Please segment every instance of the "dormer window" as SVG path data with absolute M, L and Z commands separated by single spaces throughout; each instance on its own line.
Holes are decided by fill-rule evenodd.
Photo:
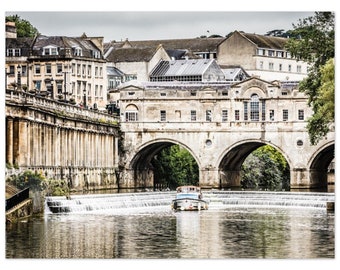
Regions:
M 43 48 L 43 55 L 58 55 L 58 52 L 57 47 L 53 46 L 47 46 Z
M 95 50 L 95 51 L 92 52 L 94 58 L 100 58 L 100 51 Z
M 7 49 L 7 51 L 6 56 L 10 57 L 14 56 L 18 57 L 21 56 L 21 49 Z
M 80 47 L 76 47 L 72 49 L 74 49 L 74 56 L 82 56 L 82 49 Z

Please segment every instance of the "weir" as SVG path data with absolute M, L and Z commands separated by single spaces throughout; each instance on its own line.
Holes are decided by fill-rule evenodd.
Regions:
M 134 210 L 143 208 L 151 210 L 156 207 L 163 207 L 170 210 L 171 201 L 175 198 L 176 191 L 169 191 L 161 192 L 149 192 L 129 193 L 107 194 L 73 195 L 68 198 L 64 196 L 60 196 L 46 197 L 46 207 L 45 211 L 47 214 L 62 213 L 75 213 L 98 212 L 108 214 L 118 211 Z M 266 191 L 262 192 L 258 191 L 227 191 L 211 190 L 202 192 L 205 199 L 209 201 L 209 210 L 220 209 L 232 207 L 296 207 L 322 208 L 327 209 L 327 203 L 336 201 L 334 193 L 306 192 L 270 192 Z

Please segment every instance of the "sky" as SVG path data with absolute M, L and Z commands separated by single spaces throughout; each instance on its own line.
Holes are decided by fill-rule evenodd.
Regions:
M 297 24 L 299 20 L 311 16 L 313 16 L 314 12 L 295 12 L 291 11 L 287 12 L 233 12 L 217 11 L 213 12 L 191 11 L 174 11 L 170 12 L 164 11 L 145 11 L 129 12 L 123 11 L 113 12 L 109 11 L 99 12 L 86 12 L 82 11 L 74 12 L 68 11 L 54 12 L 56 11 L 20 12 L 15 11 L 13 12 L 6 12 L 6 16 L 18 14 L 21 18 L 29 21 L 42 34 L 49 36 L 80 36 L 85 32 L 87 36 L 99 36 L 104 37 L 104 41 L 110 41 L 114 40 L 119 41 L 127 39 L 132 40 L 169 39 L 194 38 L 204 35 L 218 34 L 224 37 L 229 33 L 236 30 L 250 33 L 265 34 L 269 31 L 275 29 L 279 29 L 288 30 L 293 29 L 293 23 Z
M 299 3 L 295 0 L 286 0 L 280 3 L 272 0 L 244 0 L 240 2 L 234 1 L 212 0 L 207 1 L 197 0 L 188 1 L 182 0 L 161 1 L 157 0 L 149 0 L 109 1 L 105 0 L 83 1 L 57 0 L 59 1 L 17 0 L 15 1 L 1 1 L 4 6 L 4 16 L 17 14 L 22 19 L 28 20 L 42 34 L 49 36 L 80 36 L 85 32 L 87 36 L 96 37 L 104 37 L 104 41 L 139 40 L 168 39 L 194 38 L 204 35 L 208 36 L 214 34 L 224 36 L 236 30 L 250 33 L 265 34 L 270 30 L 279 29 L 288 30 L 293 29 L 293 24 L 297 24 L 299 20 L 314 15 L 314 11 L 335 11 L 335 0 L 325 0 L 321 1 L 309 0 L 308 5 Z

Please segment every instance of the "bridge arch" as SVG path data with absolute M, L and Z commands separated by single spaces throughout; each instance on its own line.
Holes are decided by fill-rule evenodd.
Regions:
M 279 151 L 287 161 L 289 167 L 291 168 L 291 162 L 289 158 L 285 152 L 279 147 L 269 142 L 266 142 L 262 140 L 244 140 L 236 143 L 228 147 L 221 155 L 218 160 L 218 166 L 220 185 L 221 188 L 230 187 L 240 187 L 241 177 L 240 173 L 241 171 L 241 167 L 248 155 L 258 148 L 265 145 L 269 145 L 273 147 Z
M 153 167 L 151 163 L 153 158 L 164 149 L 171 146 L 175 145 L 179 145 L 185 149 L 189 152 L 196 162 L 199 168 L 201 167 L 200 162 L 193 150 L 187 145 L 179 141 L 166 138 L 157 138 L 159 139 L 152 140 L 139 146 L 136 150 L 134 155 L 130 157 L 131 158 L 125 162 L 130 165 L 127 170 L 129 174 L 130 183 L 130 187 L 141 187 L 150 188 L 154 187 L 154 176 Z M 126 181 L 126 175 L 125 177 L 125 183 Z
M 328 172 L 329 166 L 335 157 L 334 150 L 335 152 L 335 141 L 329 141 L 318 148 L 311 157 L 308 162 L 307 167 L 308 169 L 309 167 L 309 176 L 311 185 L 317 187 L 327 187 L 328 181 Z

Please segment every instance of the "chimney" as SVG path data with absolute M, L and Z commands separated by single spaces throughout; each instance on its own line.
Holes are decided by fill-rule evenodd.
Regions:
M 17 38 L 17 32 L 15 22 L 6 22 L 6 38 Z

